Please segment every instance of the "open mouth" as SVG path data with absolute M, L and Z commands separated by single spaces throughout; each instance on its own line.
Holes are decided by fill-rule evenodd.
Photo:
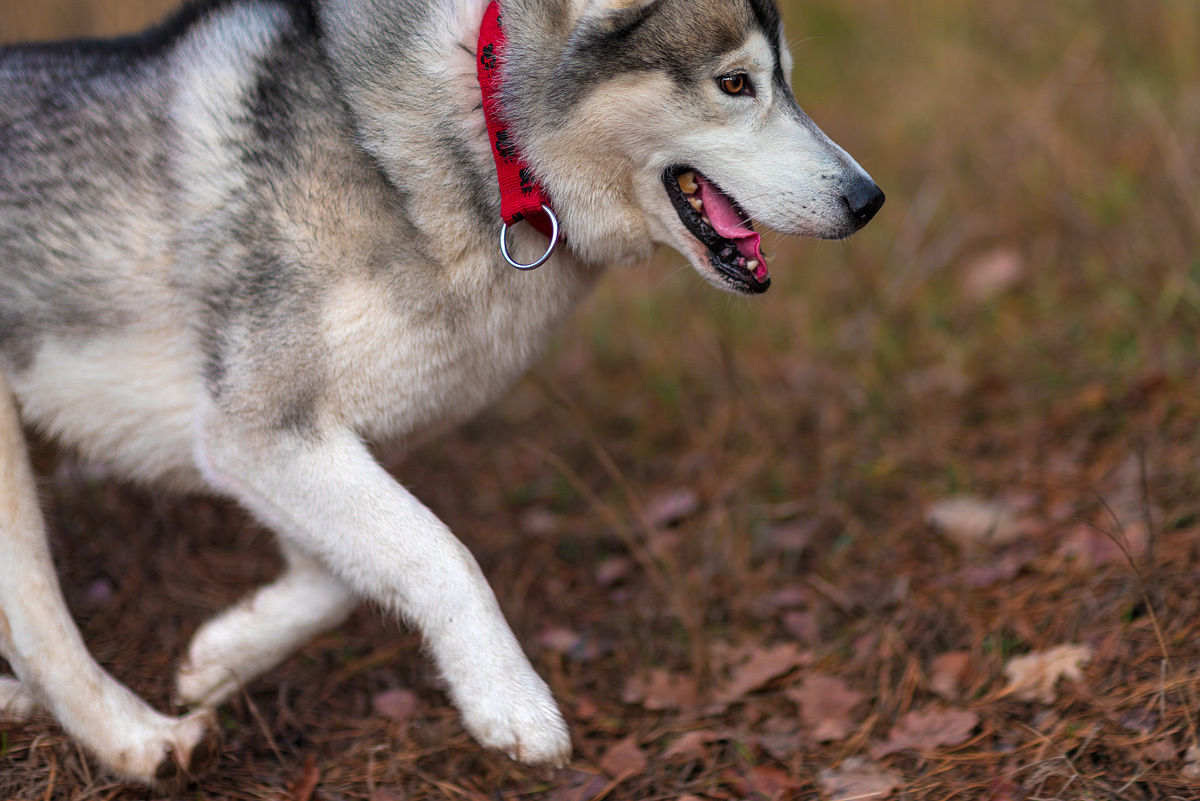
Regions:
M 771 283 L 766 260 L 762 253 L 760 238 L 751 225 L 749 217 L 735 201 L 699 172 L 687 166 L 667 168 L 663 178 L 667 193 L 681 220 L 690 233 L 707 248 L 710 263 L 735 291 L 757 294 L 767 291 Z

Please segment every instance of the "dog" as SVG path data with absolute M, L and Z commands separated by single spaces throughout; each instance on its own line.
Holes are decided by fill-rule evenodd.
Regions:
M 786 234 L 841 239 L 873 218 L 885 196 L 857 163 L 820 131 L 792 98 L 789 57 L 775 0 L 428 0 L 204 0 L 136 38 L 13 46 L 0 51 L 0 651 L 17 676 L 0 680 L 0 704 L 12 715 L 44 710 L 112 774 L 162 789 L 177 788 L 209 769 L 220 753 L 214 708 L 318 634 L 339 624 L 363 598 L 418 627 L 470 734 L 523 763 L 563 765 L 572 753 L 568 729 L 547 686 L 530 665 L 473 556 L 435 516 L 376 463 L 368 442 L 411 444 L 466 421 L 513 383 L 608 266 L 641 262 L 660 244 L 678 249 L 701 277 L 723 290 L 750 295 L 766 292 L 771 277 L 751 220 Z M 177 675 L 177 698 L 192 711 L 177 718 L 153 710 L 96 665 L 68 613 L 54 572 L 23 435 L 37 429 L 128 480 L 233 499 L 275 532 L 286 563 L 281 576 L 198 629 Z

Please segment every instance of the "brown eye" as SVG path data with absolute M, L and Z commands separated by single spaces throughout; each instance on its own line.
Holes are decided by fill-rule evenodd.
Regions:
M 718 84 L 722 91 L 731 96 L 746 95 L 753 97 L 755 94 L 748 78 L 744 73 L 734 73 L 717 78 Z

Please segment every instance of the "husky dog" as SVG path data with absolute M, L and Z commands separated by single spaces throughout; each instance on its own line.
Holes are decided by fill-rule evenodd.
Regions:
M 479 742 L 525 763 L 564 764 L 572 751 L 567 727 L 544 681 L 531 668 L 474 558 L 447 528 L 372 458 L 368 441 L 413 443 L 469 419 L 519 377 L 608 265 L 643 261 L 658 243 L 676 248 L 711 284 L 738 293 L 763 293 L 770 276 L 749 218 L 784 233 L 840 239 L 867 223 L 884 198 L 864 171 L 799 109 L 789 87 L 790 62 L 774 0 L 500 0 L 505 48 L 477 55 L 487 0 L 209 0 L 137 38 L 12 47 L 0 52 L 0 651 L 17 675 L 0 681 L 0 704 L 10 715 L 46 710 L 106 768 L 133 781 L 173 788 L 202 773 L 219 755 L 214 708 L 367 599 L 419 627 L 467 728 Z M 40 430 L 131 480 L 233 498 L 276 532 L 287 565 L 280 577 L 199 629 L 177 674 L 178 701 L 193 711 L 178 718 L 157 713 L 107 674 L 86 651 L 58 587 L 23 435 L 23 426 Z M 540 271 L 514 271 L 501 255 L 497 236 L 523 260 L 553 247 L 530 223 L 503 224 L 498 163 L 519 150 L 522 182 L 537 183 L 561 225 L 562 242 Z M 503 137 L 489 138 L 478 65 L 498 68 Z

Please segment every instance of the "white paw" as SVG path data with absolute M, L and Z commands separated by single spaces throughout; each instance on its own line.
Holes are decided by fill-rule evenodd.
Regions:
M 25 691 L 19 680 L 12 678 L 0 678 L 0 719 L 26 720 L 40 711 L 40 706 L 32 696 Z
M 175 701 L 180 705 L 214 707 L 225 701 L 236 692 L 240 682 L 225 658 L 222 649 L 211 649 L 201 636 L 196 636 L 189 649 L 189 655 L 181 666 L 177 676 Z
M 547 686 L 531 669 L 524 675 L 505 679 L 496 677 L 474 691 L 454 693 L 456 704 L 459 708 L 466 728 L 481 745 L 504 752 L 511 758 L 521 763 L 562 767 L 570 761 L 572 748 L 569 730 Z
M 176 792 L 210 769 L 220 757 L 220 737 L 214 714 L 206 709 L 176 720 L 155 714 L 150 725 L 120 732 L 120 736 L 96 744 L 96 755 L 103 764 L 117 774 L 168 792 Z

